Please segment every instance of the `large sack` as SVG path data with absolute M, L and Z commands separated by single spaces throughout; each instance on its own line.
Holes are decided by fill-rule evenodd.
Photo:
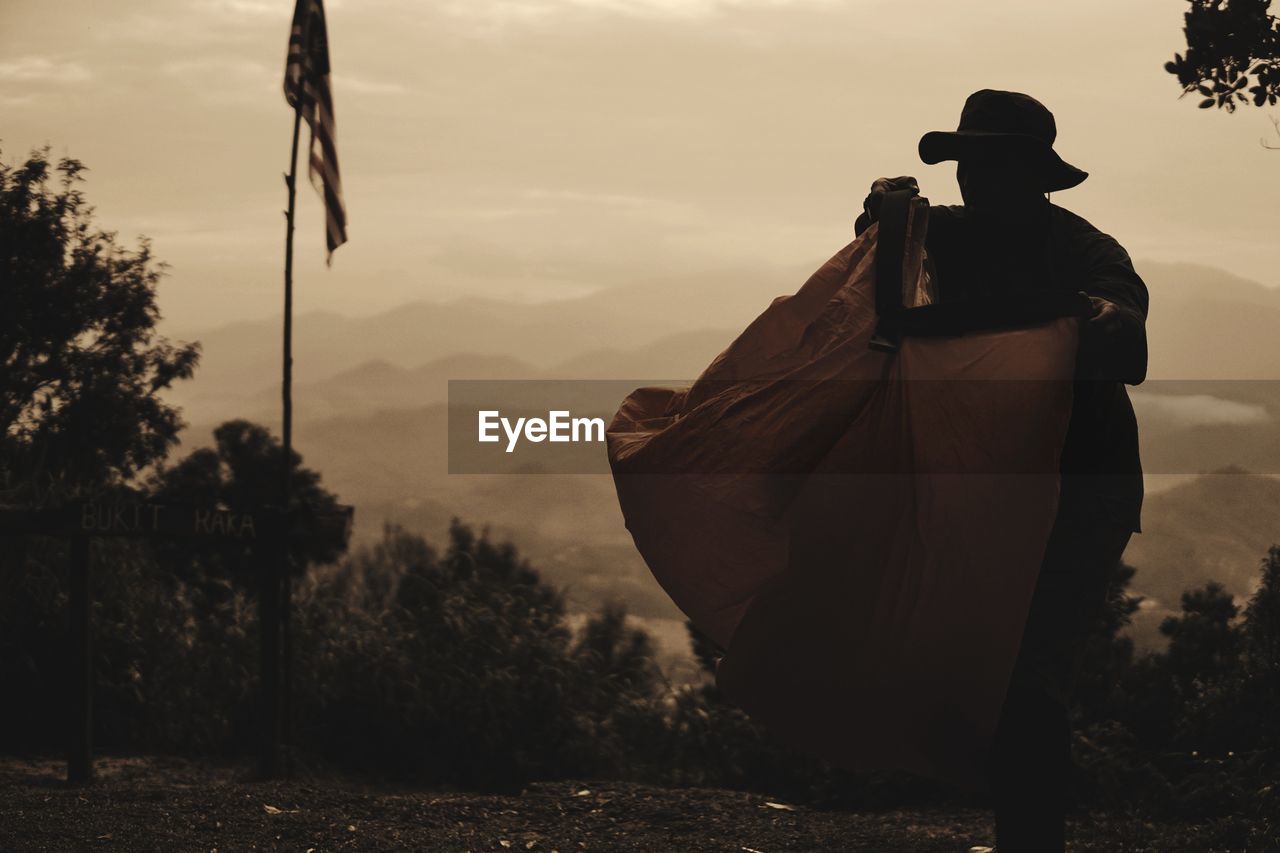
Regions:
M 876 226 L 832 256 L 794 295 L 777 298 L 687 389 L 640 388 L 626 398 L 605 434 L 619 500 L 635 544 L 660 584 L 698 627 L 728 651 L 715 676 L 726 693 L 781 740 L 850 769 L 904 769 L 932 777 L 979 785 L 1057 504 L 1058 462 L 1070 412 L 1078 324 L 1069 316 L 969 334 L 903 337 L 896 353 L 868 348 L 876 323 Z M 934 309 L 923 253 L 927 205 L 914 206 L 903 261 L 903 304 Z

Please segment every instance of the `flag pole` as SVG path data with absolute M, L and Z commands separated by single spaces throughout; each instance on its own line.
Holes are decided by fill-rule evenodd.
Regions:
M 287 532 L 282 539 L 278 559 L 271 561 L 265 590 L 271 593 L 262 597 L 263 655 L 263 685 L 265 697 L 266 728 L 264 741 L 263 772 L 269 778 L 281 775 L 280 749 L 283 727 L 290 709 L 291 667 L 290 617 L 291 603 L 290 539 Z M 282 379 L 282 451 L 281 493 L 283 509 L 287 512 L 291 506 L 292 412 L 292 361 L 293 243 L 295 227 L 296 185 L 299 139 L 305 91 L 300 84 L 296 97 L 291 147 L 290 170 L 286 177 L 288 197 L 284 276 Z
M 326 243 L 330 258 L 335 247 L 345 241 L 345 220 L 333 140 L 331 95 L 328 88 L 329 60 L 322 0 L 296 0 L 286 63 L 284 93 L 294 112 L 290 168 L 285 178 L 288 190 L 287 227 L 285 252 L 282 383 L 282 449 L 281 496 L 284 509 L 292 519 L 292 351 L 293 251 L 300 128 L 304 115 L 311 131 L 309 171 L 313 179 L 320 173 L 325 201 Z M 291 539 L 287 533 L 281 540 L 278 559 L 263 571 L 269 575 L 262 598 L 263 656 L 263 693 L 268 710 L 263 764 L 269 775 L 280 773 L 281 745 L 288 747 L 292 730 L 292 598 Z

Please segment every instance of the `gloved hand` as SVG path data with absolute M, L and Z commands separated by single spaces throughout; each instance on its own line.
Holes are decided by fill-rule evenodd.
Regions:
M 857 219 L 855 223 L 855 235 L 860 235 L 872 223 L 878 221 L 881 206 L 886 193 L 898 190 L 910 190 L 913 195 L 919 195 L 919 187 L 916 179 L 911 176 L 900 176 L 895 178 L 879 178 L 873 181 L 870 191 L 863 203 L 863 212 Z

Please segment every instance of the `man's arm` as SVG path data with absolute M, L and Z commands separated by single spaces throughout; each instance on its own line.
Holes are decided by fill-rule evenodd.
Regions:
M 1073 247 L 1082 266 L 1083 290 L 1092 300 L 1094 313 L 1082 326 L 1080 364 L 1082 374 L 1087 378 L 1115 379 L 1130 385 L 1140 384 L 1146 377 L 1148 355 L 1145 328 L 1149 299 L 1147 287 L 1135 270 L 1128 254 L 1114 238 L 1098 230 L 1082 219 L 1078 219 Z

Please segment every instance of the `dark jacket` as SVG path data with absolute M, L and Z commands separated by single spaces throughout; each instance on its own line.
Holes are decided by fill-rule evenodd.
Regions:
M 1033 238 L 1021 237 L 996 243 L 979 237 L 966 225 L 964 206 L 932 206 L 926 247 L 938 273 L 938 293 L 940 300 L 968 295 L 994 296 L 1026 287 L 1058 288 L 1104 298 L 1115 304 L 1121 313 L 1117 330 L 1099 339 L 1082 340 L 1076 371 L 1073 408 L 1061 461 L 1063 513 L 1112 521 L 1139 532 L 1143 489 L 1136 418 L 1125 387 L 1144 381 L 1148 362 L 1145 328 L 1149 294 L 1122 245 L 1078 215 L 1050 203 L 1046 227 Z

